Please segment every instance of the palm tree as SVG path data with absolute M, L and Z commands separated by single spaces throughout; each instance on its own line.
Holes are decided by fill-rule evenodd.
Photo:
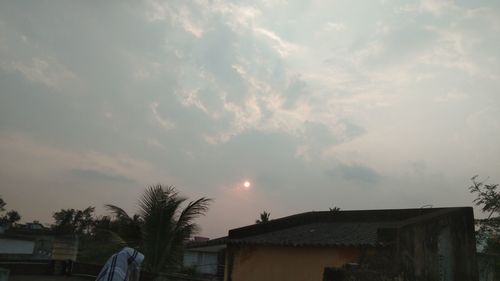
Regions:
M 120 239 L 122 243 L 137 247 L 145 254 L 144 268 L 149 271 L 154 272 L 169 271 L 179 266 L 182 259 L 182 250 L 185 242 L 194 234 L 198 231 L 198 226 L 192 221 L 207 212 L 211 199 L 203 197 L 194 201 L 188 202 L 183 209 L 182 207 L 188 198 L 180 196 L 173 186 L 163 186 L 159 184 L 147 188 L 139 202 L 139 213 L 131 217 L 122 209 L 113 205 L 106 205 L 106 208 L 112 212 L 115 216 L 120 225 L 116 238 Z
M 256 224 L 264 223 L 268 222 L 270 217 L 270 213 L 269 213 L 265 211 L 260 214 L 260 219 L 258 219 L 256 220 Z

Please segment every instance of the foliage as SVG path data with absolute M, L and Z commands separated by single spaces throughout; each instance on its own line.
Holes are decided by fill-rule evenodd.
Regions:
M 97 264 L 104 264 L 110 256 L 120 250 L 123 246 L 120 244 L 115 242 L 114 236 L 112 230 L 117 228 L 114 223 L 109 217 L 104 216 L 104 217 L 95 218 L 91 233 L 79 235 L 79 250 L 77 259 L 81 262 Z
M 329 211 L 333 212 L 337 212 L 341 210 L 339 207 L 335 206 L 333 208 L 329 208 Z
M 53 216 L 55 223 L 52 228 L 56 231 L 61 233 L 86 234 L 91 232 L 94 221 L 94 207 L 90 206 L 83 210 L 69 209 L 62 209 L 59 211 L 54 213 Z
M 121 240 L 125 244 L 138 247 L 145 254 L 145 260 L 144 265 L 145 269 L 153 272 L 168 271 L 179 268 L 182 260 L 182 251 L 184 243 L 194 234 L 198 231 L 198 226 L 192 221 L 202 215 L 208 210 L 208 206 L 211 200 L 204 197 L 187 203 L 183 209 L 182 207 L 186 202 L 187 198 L 180 196 L 173 186 L 168 186 L 156 185 L 147 188 L 139 202 L 139 213 L 131 217 L 122 209 L 113 205 L 105 205 L 114 215 L 116 220 L 120 222 L 119 228 L 116 234 Z
M 0 197 L 0 212 L 6 211 L 5 210 L 5 208 L 3 208 L 7 205 L 6 204 L 2 197 Z
M 17 222 L 21 220 L 21 216 L 20 215 L 17 211 L 13 210 L 8 211 L 4 215 L 3 213 L 6 209 L 5 210 L 6 203 L 0 195 L 0 225 L 6 225 L 10 226 Z
M 7 223 L 12 224 L 13 224 L 19 221 L 21 218 L 20 214 L 16 211 L 15 210 L 11 210 L 7 212 L 4 218 L 6 219 Z
M 500 245 L 499 237 L 500 231 L 500 191 L 498 190 L 499 184 L 489 184 L 484 181 L 479 181 L 477 175 L 471 178 L 472 184 L 469 188 L 470 192 L 477 195 L 477 198 L 473 201 L 476 205 L 481 207 L 482 212 L 487 213 L 487 218 L 483 219 L 477 219 L 475 224 L 479 227 L 476 236 L 479 242 L 486 244 L 485 251 L 499 253 Z
M 266 211 L 265 211 L 260 214 L 260 219 L 258 219 L 256 220 L 256 224 L 266 223 L 269 222 L 270 217 L 270 213 L 269 213 Z
M 117 244 L 130 246 L 131 247 L 136 248 L 140 247 L 141 243 L 142 235 L 142 228 L 141 230 L 142 222 L 140 217 L 137 213 L 131 217 L 122 209 L 116 206 L 108 204 L 104 206 L 113 214 L 113 218 L 110 222 L 110 226 L 108 228 L 111 241 Z

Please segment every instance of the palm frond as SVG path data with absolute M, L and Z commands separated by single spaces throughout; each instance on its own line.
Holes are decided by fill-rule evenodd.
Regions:
M 183 210 L 179 216 L 176 227 L 178 229 L 184 227 L 185 227 L 194 219 L 205 214 L 208 210 L 209 205 L 213 200 L 209 198 L 203 197 L 199 199 L 194 201 L 189 202 L 189 203 Z
M 130 245 L 131 241 L 125 234 L 130 233 L 132 238 L 140 237 L 140 249 L 144 253 L 146 258 L 144 264 L 145 269 L 154 272 L 158 272 L 168 270 L 179 265 L 182 260 L 182 252 L 185 242 L 190 236 L 198 231 L 198 226 L 192 221 L 207 212 L 209 204 L 212 200 L 204 197 L 188 203 L 182 208 L 186 202 L 187 198 L 180 196 L 174 186 L 163 186 L 159 184 L 147 187 L 139 201 L 139 213 L 131 217 L 122 209 L 113 205 L 106 205 L 106 208 L 114 214 L 117 219 L 121 220 L 118 225 L 120 229 L 119 233 L 113 239 L 117 242 L 121 241 Z M 135 235 L 138 226 L 140 235 Z
M 109 204 L 105 204 L 104 207 L 110 212 L 118 219 L 132 220 L 131 219 L 129 215 L 128 215 L 126 211 L 119 207 L 115 205 Z

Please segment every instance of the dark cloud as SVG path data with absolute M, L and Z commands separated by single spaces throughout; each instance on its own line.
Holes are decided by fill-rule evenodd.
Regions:
M 359 164 L 341 164 L 333 169 L 327 170 L 326 174 L 331 177 L 339 177 L 347 181 L 352 181 L 360 183 L 369 184 L 373 184 L 377 183 L 381 180 L 382 176 L 372 169 L 370 167 Z

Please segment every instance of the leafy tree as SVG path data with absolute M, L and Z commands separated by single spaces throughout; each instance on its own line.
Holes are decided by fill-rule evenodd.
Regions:
M 108 258 L 123 246 L 118 243 L 116 243 L 115 232 L 118 228 L 118 223 L 108 216 L 102 216 L 94 219 L 92 226 L 90 229 L 89 233 L 81 234 L 79 238 L 79 250 L 77 258 L 80 262 L 99 264 L 105 263 Z
M 94 212 L 95 208 L 90 206 L 83 210 L 69 209 L 62 209 L 59 211 L 54 213 L 53 216 L 55 223 L 52 228 L 58 232 L 67 233 L 82 234 L 86 233 L 90 233 L 94 222 Z
M 486 244 L 485 251 L 488 252 L 499 252 L 495 250 L 500 249 L 500 195 L 499 186 L 498 184 L 489 184 L 484 181 L 479 181 L 477 175 L 471 178 L 472 184 L 469 188 L 470 192 L 477 195 L 477 198 L 473 201 L 476 205 L 481 207 L 482 212 L 487 213 L 487 218 L 483 219 L 477 219 L 475 224 L 479 227 L 476 235 L 479 242 Z
M 256 224 L 267 223 L 269 221 L 270 217 L 270 213 L 269 213 L 266 211 L 265 211 L 260 214 L 260 219 L 258 219 L 256 220 Z
M 19 221 L 20 221 L 21 217 L 19 213 L 15 210 L 11 210 L 7 212 L 3 216 L 2 213 L 6 211 L 5 206 L 7 205 L 5 201 L 3 200 L 1 196 L 0 197 L 0 225 L 5 225 L 10 226 Z
M 154 185 L 147 188 L 139 202 L 139 213 L 133 216 L 129 216 L 123 209 L 114 205 L 105 205 L 114 215 L 116 219 L 120 224 L 118 234 L 124 243 L 134 246 L 137 245 L 140 250 L 144 253 L 145 257 L 144 265 L 145 269 L 153 272 L 168 271 L 179 268 L 182 261 L 182 252 L 184 243 L 194 234 L 198 231 L 198 226 L 193 221 L 198 217 L 206 213 L 211 199 L 203 197 L 194 201 L 186 203 L 187 198 L 180 196 L 173 186 Z
M 21 217 L 19 213 L 18 212 L 14 210 L 11 210 L 7 212 L 4 218 L 6 219 L 7 223 L 11 224 L 11 225 L 19 221 L 20 221 Z
M 113 220 L 110 221 L 110 236 L 113 242 L 125 245 L 132 247 L 137 248 L 141 246 L 142 238 L 142 228 L 143 222 L 141 216 L 135 213 L 131 218 L 122 208 L 110 204 L 104 205 L 113 215 Z
M 0 212 L 1 212 L 5 211 L 4 206 L 5 208 L 6 204 L 2 197 L 0 195 Z

